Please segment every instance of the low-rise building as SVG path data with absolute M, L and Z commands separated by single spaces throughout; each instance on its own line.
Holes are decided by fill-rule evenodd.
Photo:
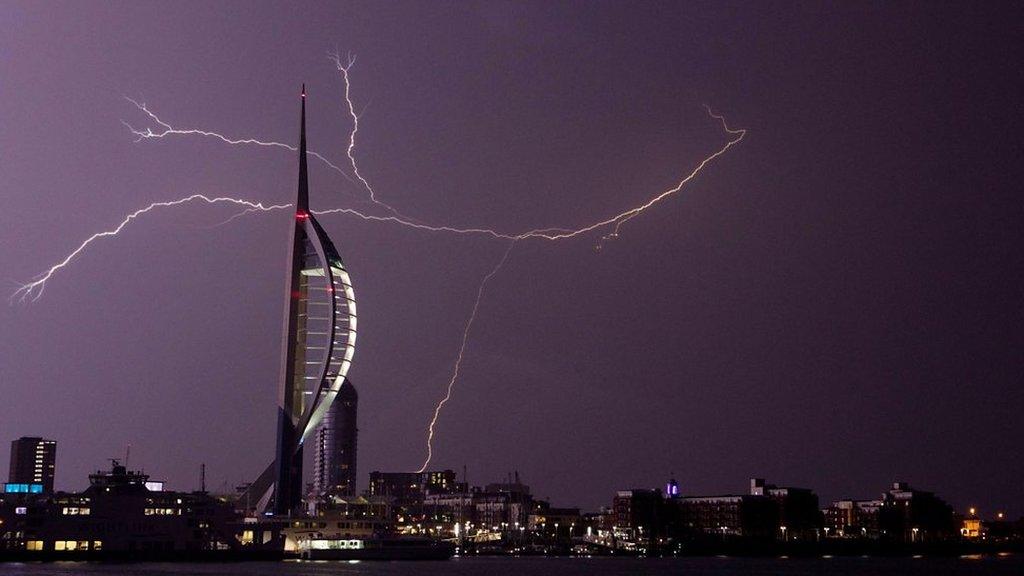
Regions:
M 811 540 L 816 539 L 822 524 L 818 497 L 811 489 L 794 487 L 782 487 L 767 483 L 764 479 L 755 478 L 750 480 L 750 495 L 766 497 L 774 503 L 777 509 L 777 521 L 778 537 L 783 540 Z
M 880 535 L 879 522 L 879 511 L 883 504 L 883 500 L 856 500 L 849 499 L 832 502 L 832 505 L 823 510 L 824 523 L 823 531 L 826 538 L 876 538 Z
M 883 504 L 879 512 L 879 528 L 884 538 L 913 543 L 947 539 L 952 537 L 958 533 L 954 520 L 952 508 L 933 493 L 915 489 L 903 482 L 894 482 L 891 488 L 882 497 Z
M 719 496 L 686 496 L 670 500 L 678 508 L 678 523 L 683 535 L 718 535 L 723 537 L 772 538 L 777 531 L 779 518 L 777 506 L 769 499 L 763 496 L 751 495 L 721 495 Z
M 951 538 L 959 534 L 970 537 L 973 533 L 980 533 L 981 522 L 955 522 L 952 508 L 933 493 L 915 489 L 903 482 L 895 482 L 879 499 L 865 500 L 839 500 L 823 510 L 825 536 L 829 538 L 858 538 L 881 539 L 909 543 L 918 543 Z
M 613 500 L 612 510 L 614 515 L 614 531 L 617 537 L 637 542 L 646 542 L 656 537 L 661 533 L 664 523 L 664 499 L 660 490 L 656 489 L 631 489 L 617 492 Z

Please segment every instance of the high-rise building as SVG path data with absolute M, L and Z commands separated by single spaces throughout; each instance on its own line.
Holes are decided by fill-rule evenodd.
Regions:
M 54 489 L 56 442 L 38 437 L 23 437 L 11 442 L 9 481 L 5 491 L 18 492 L 52 493 Z
M 358 394 L 351 382 L 346 380 L 339 390 L 335 400 L 328 410 L 316 433 L 314 465 L 314 490 L 317 497 L 328 495 L 341 496 L 350 496 L 356 494 L 357 462 L 357 416 Z
M 326 416 L 346 380 L 353 356 L 356 333 L 356 312 L 353 288 L 346 268 L 334 245 L 310 210 L 307 159 L 305 111 L 306 93 L 304 85 L 302 93 L 298 186 L 294 216 L 290 232 L 285 297 L 279 405 L 277 420 L 275 460 L 241 496 L 240 500 L 253 508 L 279 515 L 289 515 L 300 509 L 303 480 L 303 447 Z

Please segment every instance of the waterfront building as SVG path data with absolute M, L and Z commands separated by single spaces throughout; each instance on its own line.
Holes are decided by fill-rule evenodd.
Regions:
M 777 505 L 764 495 L 742 495 L 694 496 L 685 496 L 670 500 L 676 509 L 678 532 L 688 536 L 711 535 L 722 537 L 744 537 L 750 539 L 772 539 L 778 530 L 779 513 Z
M 475 503 L 476 496 L 480 493 L 479 489 L 472 491 L 465 491 L 433 493 L 426 494 L 423 499 L 422 509 L 423 513 L 423 521 L 429 525 L 441 526 L 443 531 L 454 535 L 457 524 L 461 524 L 463 529 L 476 522 Z
M 475 492 L 473 501 L 475 522 L 484 529 L 507 531 L 511 529 L 518 529 L 527 525 L 529 513 L 533 506 L 533 501 L 528 486 L 515 482 L 488 484 L 483 491 Z
M 357 415 L 358 395 L 355 388 L 350 381 L 346 380 L 339 390 L 335 400 L 328 410 L 315 435 L 314 476 L 314 497 L 320 499 L 333 496 L 349 497 L 356 494 L 357 462 Z
M 470 529 L 475 533 L 485 533 L 490 537 L 499 538 L 501 533 L 525 531 L 535 505 L 528 486 L 519 481 L 518 476 L 510 476 L 506 482 L 490 483 L 483 487 L 470 487 L 466 482 L 457 482 L 455 473 L 450 470 L 420 472 L 371 472 L 370 487 L 366 493 L 369 498 L 383 499 L 391 505 L 391 516 L 398 531 L 407 534 L 430 534 L 456 537 L 466 535 Z
M 818 497 L 811 489 L 792 487 L 781 487 L 767 483 L 763 478 L 752 478 L 750 482 L 750 495 L 766 497 L 772 501 L 777 508 L 777 536 L 783 540 L 816 539 L 822 523 Z
M 878 500 L 840 500 L 823 510 L 825 536 L 832 538 L 867 538 L 909 543 L 919 543 L 950 538 L 958 535 L 969 536 L 972 528 L 976 534 L 981 528 L 980 521 L 968 524 L 956 522 L 952 508 L 933 493 L 914 489 L 904 482 L 895 482 Z M 966 528 L 968 533 L 961 532 Z
M 947 539 L 958 534 L 952 507 L 931 492 L 914 489 L 904 482 L 894 482 L 889 490 L 882 495 L 882 505 L 879 511 L 879 528 L 884 538 L 904 542 L 916 543 Z
M 817 538 L 822 513 L 818 508 L 818 498 L 809 488 L 781 487 L 768 483 L 763 479 L 755 478 L 750 480 L 750 489 L 748 494 L 707 495 L 677 495 L 666 500 L 663 515 L 665 532 L 687 538 L 699 538 L 703 535 L 724 538 L 740 538 L 759 540 L 809 540 Z M 670 488 L 677 484 L 673 480 L 668 483 Z
M 527 529 L 571 538 L 584 529 L 584 519 L 579 508 L 566 508 L 552 507 L 548 501 L 535 501 L 527 522 Z
M 1024 516 L 1014 521 L 1009 520 L 1005 512 L 996 512 L 994 518 L 986 521 L 982 521 L 980 531 L 982 538 L 988 539 L 999 542 L 1015 541 L 1024 541 Z
M 55 466 L 56 458 L 56 442 L 38 437 L 23 437 L 11 442 L 10 458 L 9 479 L 5 487 L 5 492 L 16 493 L 42 493 L 49 494 L 54 491 Z
M 963 538 L 970 539 L 977 539 L 983 537 L 985 534 L 982 521 L 973 508 L 972 508 L 968 516 L 960 518 L 960 533 Z
M 0 547 L 10 553 L 22 553 L 26 555 L 82 557 L 132 553 L 155 555 L 237 549 L 237 542 L 230 524 L 236 519 L 232 507 L 203 492 L 175 492 L 150 489 L 149 477 L 139 472 L 130 471 L 115 461 L 110 471 L 99 471 L 89 477 L 90 487 L 79 493 L 58 492 L 50 494 L 6 496 L 0 503 Z
M 831 506 L 823 510 L 825 536 L 831 538 L 877 538 L 879 534 L 879 511 L 883 505 L 883 500 L 856 500 L 848 499 L 833 502 Z
M 610 533 L 614 529 L 615 519 L 614 511 L 611 507 L 603 506 L 599 511 L 593 512 L 587 512 L 583 513 L 583 524 L 591 530 L 589 531 L 595 534 L 600 533 Z
M 618 537 L 637 542 L 649 540 L 658 534 L 662 525 L 664 516 L 663 507 L 664 501 L 661 491 L 657 489 L 631 489 L 617 492 L 613 500 L 614 526 L 614 531 Z
M 391 498 L 399 505 L 422 503 L 424 496 L 429 493 L 434 494 L 449 494 L 457 491 L 458 485 L 455 472 L 449 469 L 440 471 L 410 472 L 387 472 L 373 471 L 370 475 L 368 494 L 372 496 L 382 496 Z
M 406 533 L 424 531 L 423 523 L 435 516 L 450 516 L 452 511 L 443 509 L 446 505 L 452 503 L 438 497 L 468 492 L 466 485 L 456 481 L 456 473 L 450 469 L 440 471 L 408 472 L 371 472 L 368 489 L 365 494 L 371 499 L 387 502 L 390 507 L 390 516 L 398 530 Z M 431 521 L 435 529 L 438 523 Z

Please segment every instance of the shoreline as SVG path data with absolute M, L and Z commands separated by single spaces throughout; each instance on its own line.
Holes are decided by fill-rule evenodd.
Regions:
M 814 547 L 777 547 L 772 549 L 708 548 L 685 550 L 678 553 L 647 554 L 627 553 L 601 553 L 589 554 L 567 553 L 458 553 L 453 559 L 518 559 L 551 558 L 658 560 L 706 558 L 780 560 L 845 559 L 859 558 L 868 559 L 959 559 L 970 560 L 1024 557 L 1024 542 L 999 545 L 963 546 L 937 546 L 926 548 L 886 548 L 837 550 Z M 200 564 L 306 561 L 294 554 L 281 552 L 255 551 L 119 551 L 97 552 L 3 551 L 0 555 L 0 564 L 27 563 L 82 562 L 104 564 L 131 564 L 164 563 Z M 440 562 L 445 560 L 373 560 L 361 560 L 371 562 L 381 561 Z M 337 563 L 350 560 L 332 560 Z

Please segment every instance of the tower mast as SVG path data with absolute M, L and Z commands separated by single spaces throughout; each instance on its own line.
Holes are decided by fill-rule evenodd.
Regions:
M 283 341 L 275 463 L 276 469 L 273 502 L 273 513 L 280 515 L 288 515 L 295 511 L 301 502 L 302 469 L 303 465 L 298 426 L 303 413 L 305 361 L 304 347 L 308 285 L 302 274 L 306 251 L 309 241 L 304 221 L 309 218 L 309 193 L 306 138 L 306 91 L 303 83 L 301 95 L 301 106 L 298 187 L 288 261 L 289 274 L 286 289 L 287 301 L 284 322 L 286 337 Z

